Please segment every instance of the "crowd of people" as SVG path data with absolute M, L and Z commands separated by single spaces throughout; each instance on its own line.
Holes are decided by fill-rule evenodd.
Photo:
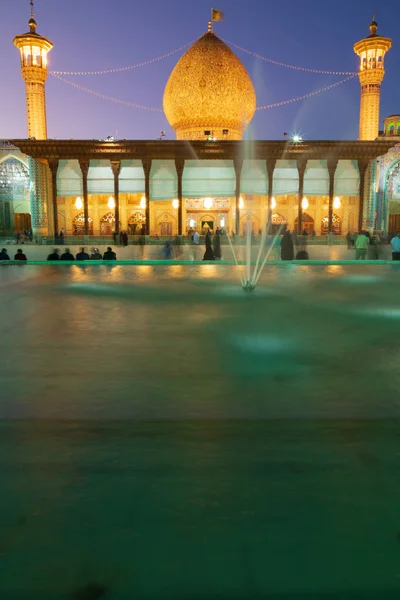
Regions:
M 71 253 L 69 248 L 66 248 L 64 252 L 60 255 L 59 249 L 54 249 L 52 253 L 48 255 L 47 260 L 50 261 L 59 261 L 57 260 L 66 261 L 76 261 L 80 262 L 90 260 L 101 260 L 110 261 L 117 260 L 116 254 L 111 247 L 107 247 L 106 251 L 103 255 L 100 253 L 98 248 L 93 248 L 93 249 L 90 255 L 86 252 L 83 246 L 75 256 Z
M 268 238 L 274 252 L 275 260 L 291 261 L 296 260 L 309 260 L 309 255 L 307 249 L 307 231 L 300 236 L 286 229 L 281 236 L 280 231 L 276 236 Z M 190 255 L 192 260 L 214 261 L 222 259 L 221 242 L 222 229 L 217 228 L 214 234 L 208 229 L 205 236 L 205 252 L 201 255 L 200 248 L 200 236 L 196 228 L 190 231 L 191 248 Z M 349 233 L 346 237 L 349 249 L 355 250 L 355 260 L 377 260 L 381 257 L 380 250 L 382 241 L 379 235 L 371 235 L 367 230 L 362 230 L 357 236 Z M 81 261 L 95 260 L 112 261 L 117 260 L 116 254 L 109 245 L 102 255 L 97 248 L 93 248 L 90 254 L 82 246 L 75 257 L 67 247 L 61 255 L 59 249 L 55 248 L 47 257 L 48 261 Z M 183 253 L 183 244 L 181 236 L 176 235 L 174 240 L 167 240 L 162 250 L 161 258 L 167 260 L 180 259 Z M 391 239 L 392 261 L 400 261 L 400 231 Z M 28 261 L 27 256 L 20 247 L 14 256 L 13 261 Z M 10 261 L 11 259 L 6 248 L 3 248 L 0 253 L 0 261 Z M 144 242 L 141 246 L 141 260 L 144 256 Z

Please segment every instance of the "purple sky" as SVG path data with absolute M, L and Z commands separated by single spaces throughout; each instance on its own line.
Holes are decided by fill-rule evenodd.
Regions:
M 356 71 L 358 66 L 352 43 L 367 35 L 373 7 L 377 8 L 378 34 L 393 38 L 393 47 L 386 56 L 386 73 L 381 96 L 381 117 L 400 111 L 400 35 L 398 25 L 398 0 L 381 0 L 378 4 L 368 0 L 337 0 L 331 3 L 320 0 L 245 0 L 66 0 L 34 0 L 39 33 L 49 38 L 55 45 L 49 56 L 50 70 L 97 70 L 126 66 L 157 57 L 198 38 L 206 31 L 212 4 L 225 12 L 225 21 L 214 24 L 217 35 L 252 51 L 282 62 L 323 70 Z M 175 137 L 163 114 L 121 106 L 92 96 L 57 80 L 49 75 L 47 85 L 48 137 L 53 138 L 98 139 L 117 134 L 120 139 L 156 139 L 164 128 L 170 140 Z M 255 139 L 282 139 L 283 132 L 299 133 L 306 139 L 356 139 L 358 135 L 359 93 L 358 78 L 322 94 L 287 106 L 256 112 L 248 135 Z M 19 55 L 12 42 L 14 35 L 28 31 L 29 0 L 1 0 L 3 10 L 0 25 L 0 51 L 2 59 L 2 86 L 0 124 L 0 138 L 26 138 L 24 86 L 19 69 Z M 118 74 L 68 78 L 83 86 L 125 101 L 161 108 L 164 86 L 182 51 L 154 64 Z M 252 77 L 257 93 L 257 106 L 278 102 L 319 89 L 345 77 L 298 72 L 274 66 L 235 50 Z

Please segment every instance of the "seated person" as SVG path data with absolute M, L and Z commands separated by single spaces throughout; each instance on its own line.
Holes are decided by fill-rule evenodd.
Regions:
M 60 260 L 65 261 L 73 261 L 75 260 L 74 257 L 70 251 L 69 248 L 66 248 L 63 254 L 61 255 Z
M 102 260 L 102 256 L 99 252 L 98 248 L 94 248 L 92 254 L 91 252 L 90 260 Z
M 296 255 L 296 260 L 309 260 L 309 256 L 307 251 L 303 250 L 300 250 Z
M 112 251 L 112 249 L 111 247 L 107 247 L 107 251 L 105 252 L 103 256 L 103 260 L 116 260 L 116 253 Z
M 59 251 L 58 249 L 54 249 L 52 253 L 48 255 L 47 260 L 50 261 L 56 261 L 60 260 Z
M 18 249 L 16 254 L 14 258 L 14 260 L 23 261 L 27 261 L 27 257 L 26 256 L 23 252 L 22 249 Z
M 89 260 L 89 255 L 85 252 L 85 248 L 81 248 L 81 250 L 76 256 L 76 260 L 79 261 Z
M 0 261 L 9 260 L 10 260 L 10 258 L 8 254 L 6 249 L 4 248 L 3 248 L 0 253 Z

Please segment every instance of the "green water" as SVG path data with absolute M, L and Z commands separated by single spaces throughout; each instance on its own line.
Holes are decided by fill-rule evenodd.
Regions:
M 389 266 L 268 267 L 255 294 L 242 294 L 236 269 L 230 266 L 106 266 L 90 267 L 11 267 L 0 269 L 0 330 L 2 343 L 0 413 L 0 598 L 11 599 L 245 599 L 395 599 L 400 593 L 400 521 L 399 396 L 400 273 Z

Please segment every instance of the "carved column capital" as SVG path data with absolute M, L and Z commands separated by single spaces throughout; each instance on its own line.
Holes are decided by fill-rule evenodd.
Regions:
M 297 163 L 297 168 L 299 176 L 299 178 L 303 179 L 304 177 L 305 172 L 307 164 L 307 158 L 306 158 L 303 156 L 299 156 L 296 161 Z
M 81 171 L 83 176 L 87 178 L 90 164 L 90 161 L 88 160 L 79 160 L 79 163 Z
M 49 167 L 52 174 L 52 175 L 57 174 L 58 169 L 59 165 L 59 160 L 57 159 L 49 159 L 48 162 Z
M 142 159 L 142 164 L 145 176 L 145 177 L 149 177 L 150 175 L 151 168 L 152 164 L 152 159 Z
M 240 177 L 241 172 L 243 164 L 243 159 L 241 158 L 235 158 L 233 161 L 236 178 Z
M 182 178 L 185 164 L 185 159 L 180 158 L 176 158 L 178 159 L 175 159 L 175 166 L 178 177 L 178 178 Z
M 266 161 L 266 166 L 269 179 L 270 178 L 272 178 L 275 168 L 277 159 L 275 158 L 268 158 Z
M 333 157 L 332 157 L 328 159 L 327 163 L 327 167 L 330 178 L 333 178 L 338 164 L 338 159 Z
M 119 177 L 120 172 L 121 168 L 121 161 L 119 160 L 111 160 L 110 163 L 111 167 L 114 177 L 115 178 Z

